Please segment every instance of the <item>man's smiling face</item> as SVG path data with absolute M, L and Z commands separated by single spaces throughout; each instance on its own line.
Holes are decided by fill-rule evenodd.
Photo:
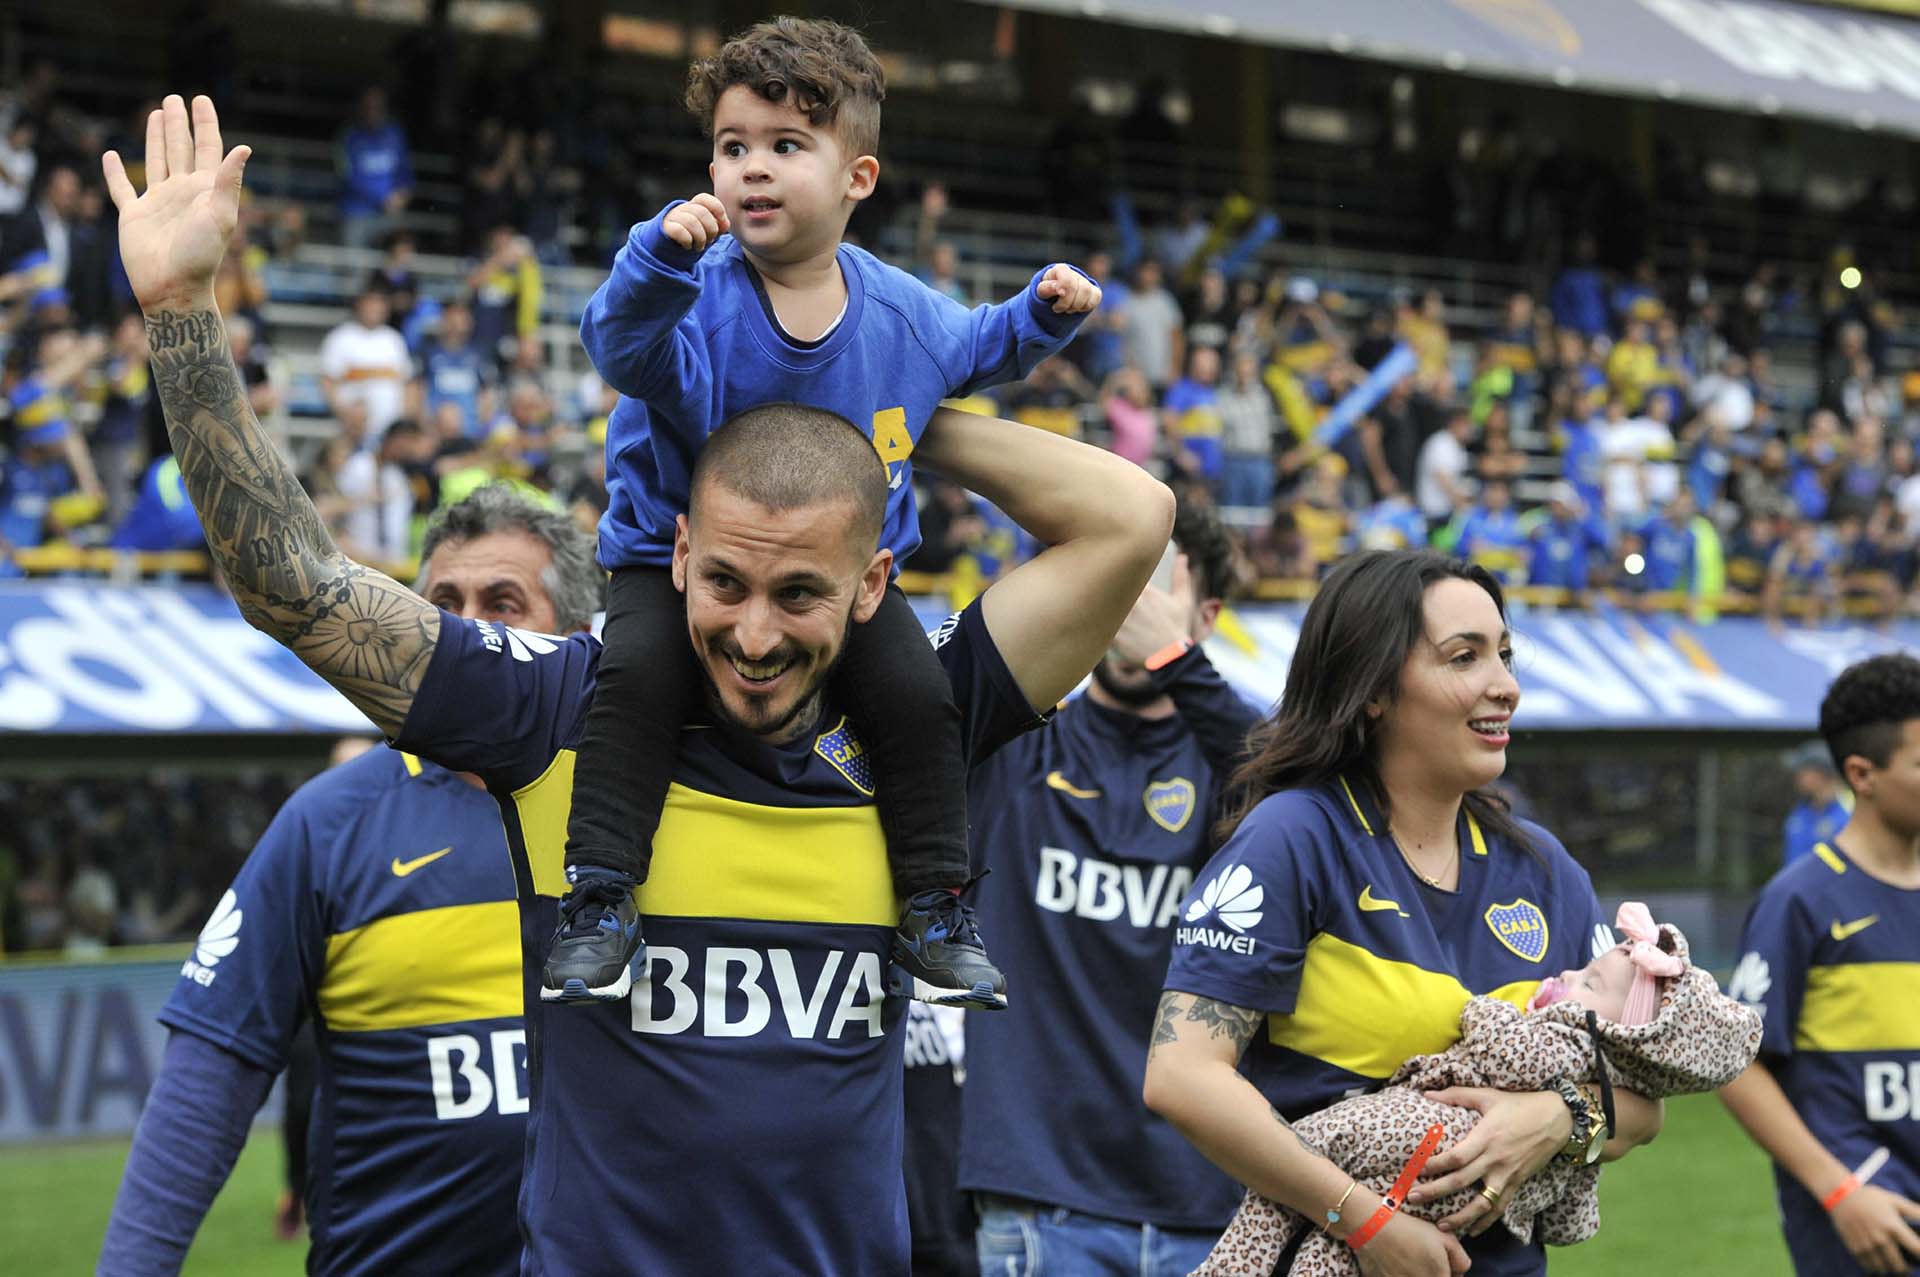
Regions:
M 707 483 L 695 502 L 696 514 L 679 518 L 672 569 L 675 585 L 685 593 L 689 636 L 722 715 L 744 730 L 775 739 L 786 740 L 811 725 L 819 692 L 843 651 L 851 624 L 867 621 L 879 605 L 890 575 L 892 553 L 859 543 L 853 504 L 835 500 L 775 513 L 718 483 Z

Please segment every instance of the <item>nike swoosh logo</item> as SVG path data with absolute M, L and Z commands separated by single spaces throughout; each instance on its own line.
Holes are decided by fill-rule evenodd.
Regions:
M 1392 900 L 1377 898 L 1372 893 L 1370 883 L 1359 894 L 1358 903 L 1362 911 L 1394 911 L 1402 917 L 1408 916 L 1398 903 Z
M 1060 791 L 1073 798 L 1085 800 L 1097 799 L 1102 796 L 1101 791 L 1078 788 L 1065 778 L 1060 771 L 1055 770 L 1046 775 L 1045 782 L 1049 787 Z
M 405 877 L 426 865 L 447 855 L 454 849 L 449 846 L 411 860 L 403 861 L 397 857 L 392 860 L 391 867 L 393 874 L 397 877 Z
M 1835 942 L 1843 941 L 1879 922 L 1877 913 L 1844 925 L 1836 919 L 1832 922 L 1830 933 Z

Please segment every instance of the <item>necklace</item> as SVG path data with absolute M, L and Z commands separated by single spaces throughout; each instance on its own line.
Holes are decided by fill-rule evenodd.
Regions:
M 1438 878 L 1430 876 L 1421 870 L 1401 840 L 1397 830 L 1389 829 L 1396 847 L 1407 866 L 1419 880 L 1435 890 L 1448 890 Z M 1458 854 L 1457 845 L 1454 849 L 1456 861 Z

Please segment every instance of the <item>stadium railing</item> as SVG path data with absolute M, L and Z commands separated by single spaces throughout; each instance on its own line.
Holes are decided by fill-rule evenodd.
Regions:
M 76 576 L 107 579 L 120 585 L 155 579 L 208 579 L 213 568 L 208 554 L 198 551 L 138 552 L 58 544 L 29 548 L 9 547 L 0 557 L 28 578 L 44 580 Z M 1732 590 L 1710 599 L 1698 599 L 1679 591 L 1639 594 L 1602 588 L 1588 593 L 1623 607 L 1643 608 L 1662 613 L 1693 613 L 1698 620 L 1713 614 L 1756 615 L 1762 609 L 1758 597 Z M 984 585 L 977 573 L 959 572 L 930 573 L 908 569 L 899 573 L 898 583 L 907 594 L 971 599 Z M 1318 592 L 1318 581 L 1298 578 L 1264 578 L 1251 584 L 1245 597 L 1252 602 L 1307 602 Z M 1573 592 L 1561 588 L 1514 585 L 1504 591 L 1509 600 L 1536 608 L 1559 609 L 1578 605 Z M 1871 598 L 1845 597 L 1834 611 L 1847 616 L 1869 618 L 1882 614 Z M 405 583 L 414 580 L 418 572 L 418 560 L 395 562 L 368 561 L 369 565 Z M 1809 600 L 1788 596 L 1781 606 L 1787 616 L 1802 617 L 1811 611 Z

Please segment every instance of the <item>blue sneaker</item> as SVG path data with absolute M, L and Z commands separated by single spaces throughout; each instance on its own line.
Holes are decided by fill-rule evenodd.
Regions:
M 594 875 L 576 883 L 561 901 L 559 923 L 543 972 L 540 994 L 542 1002 L 569 1003 L 622 1000 L 630 994 L 633 966 L 645 948 L 631 881 L 620 878 Z
M 1006 1009 L 1005 977 L 987 956 L 976 924 L 974 910 L 950 890 L 936 889 L 914 894 L 906 904 L 894 941 L 890 988 L 897 995 L 935 1004 L 980 1010 Z

